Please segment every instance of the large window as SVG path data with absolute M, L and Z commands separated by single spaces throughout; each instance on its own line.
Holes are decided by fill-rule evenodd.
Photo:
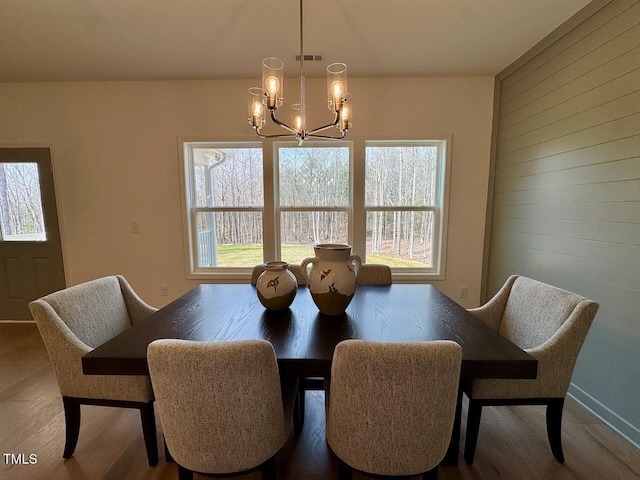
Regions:
M 417 268 L 427 272 L 436 272 L 439 263 L 441 206 L 443 202 L 442 173 L 444 153 L 444 142 L 407 141 L 399 142 L 380 142 L 372 141 L 365 144 L 365 200 L 366 222 L 366 259 L 371 263 L 383 263 L 394 267 Z
M 392 267 L 396 278 L 407 280 L 441 276 L 444 269 L 445 216 L 446 139 L 424 141 L 373 141 L 305 142 L 302 146 L 289 142 L 184 142 L 185 237 L 189 246 L 189 271 L 194 277 L 210 276 L 214 278 L 222 274 L 248 275 L 252 266 L 270 260 L 283 260 L 296 264 L 313 255 L 313 243 L 349 243 L 365 262 L 386 264 Z
M 350 179 L 351 151 L 349 144 L 307 142 L 301 147 L 290 144 L 276 144 L 275 149 L 278 168 L 276 178 L 278 182 L 277 195 L 278 200 L 277 213 L 279 239 L 277 243 L 281 259 L 291 263 L 300 263 L 304 258 L 314 256 L 313 243 L 346 243 L 350 241 L 351 221 L 351 183 Z
M 222 267 L 250 267 L 263 261 L 263 233 L 262 216 L 264 200 L 262 146 L 258 144 L 203 143 L 198 142 L 185 144 L 185 173 L 186 193 L 189 216 L 188 226 L 191 249 L 191 272 L 203 272 Z

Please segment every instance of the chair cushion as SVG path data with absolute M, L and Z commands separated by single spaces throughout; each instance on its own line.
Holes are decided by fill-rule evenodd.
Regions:
M 583 298 L 570 292 L 524 277 L 518 277 L 513 284 L 504 312 L 499 329 L 500 334 L 522 348 L 527 349 L 539 346 L 551 337 L 567 319 L 573 311 L 578 303 Z
M 74 334 L 83 342 L 90 347 L 95 348 L 130 327 L 130 320 L 118 280 L 114 275 L 74 286 L 51 294 L 41 299 L 51 305 L 51 306 Z

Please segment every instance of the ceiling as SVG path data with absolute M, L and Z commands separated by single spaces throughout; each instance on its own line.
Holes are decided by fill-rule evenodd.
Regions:
M 299 50 L 299 0 L 0 0 L 0 82 L 205 79 L 218 78 L 259 78 L 261 59 L 273 55 L 285 61 L 285 76 L 297 77 L 299 65 L 292 58 Z M 495 75 L 515 60 L 587 4 L 587 0 L 307 0 L 304 4 L 304 35 L 305 53 L 323 54 L 324 60 L 318 64 L 307 62 L 304 67 L 306 76 L 323 76 L 327 64 L 340 61 L 349 64 L 349 76 L 363 77 Z

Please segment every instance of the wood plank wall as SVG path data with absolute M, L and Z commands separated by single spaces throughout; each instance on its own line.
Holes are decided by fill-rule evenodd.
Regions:
M 640 442 L 640 0 L 595 0 L 496 77 L 496 98 L 492 155 L 492 190 L 488 212 L 490 225 L 485 252 L 485 274 L 482 283 L 486 298 L 490 298 L 511 274 L 521 274 L 583 295 L 600 303 L 600 309 L 583 348 L 575 372 L 569 393 L 638 446 Z

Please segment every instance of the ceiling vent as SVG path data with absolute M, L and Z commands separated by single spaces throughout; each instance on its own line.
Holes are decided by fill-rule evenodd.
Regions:
M 314 62 L 322 61 L 323 59 L 323 55 L 321 54 L 304 54 L 304 61 L 307 62 L 309 61 Z M 296 62 L 300 62 L 300 54 L 296 54 L 292 56 Z

